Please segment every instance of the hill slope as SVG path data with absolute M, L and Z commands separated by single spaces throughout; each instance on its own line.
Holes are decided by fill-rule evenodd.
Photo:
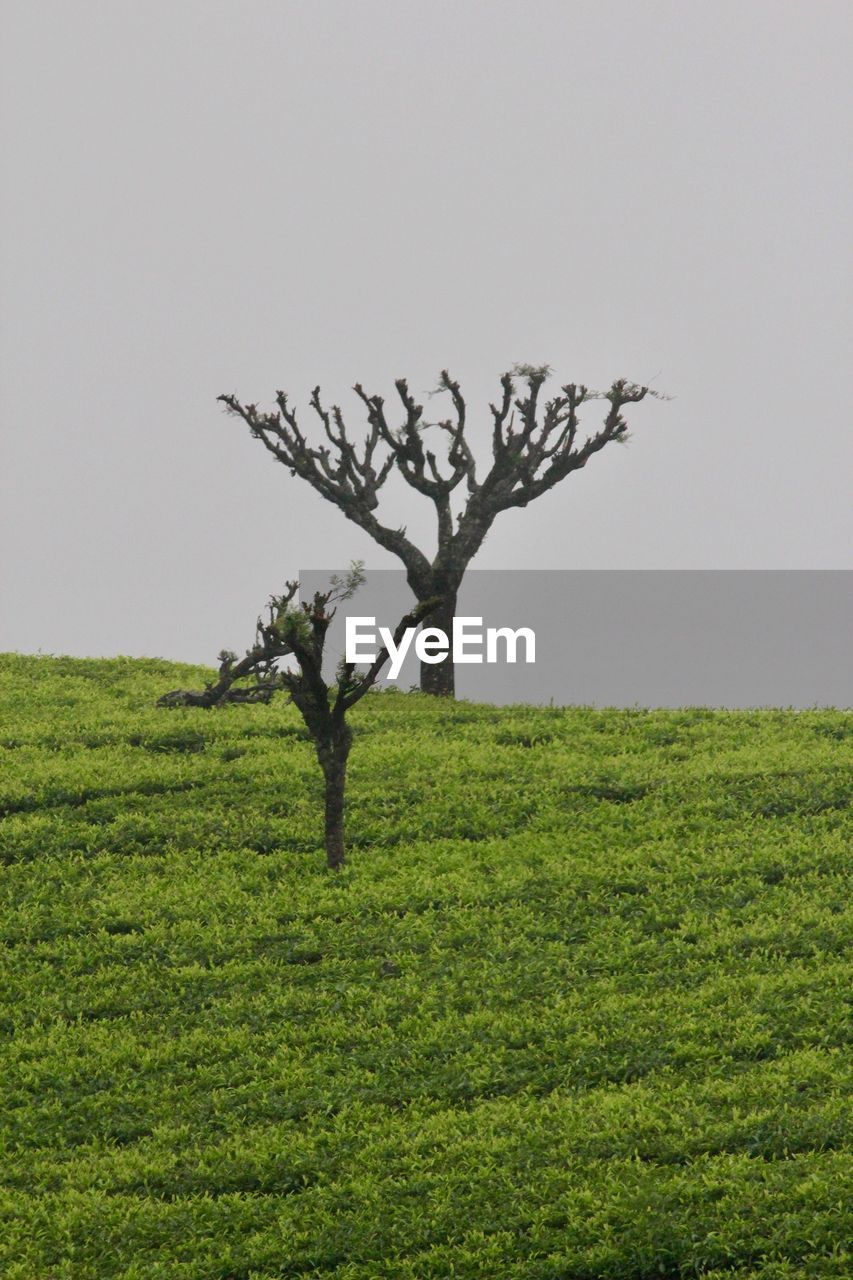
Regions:
M 151 660 L 88 661 L 11 656 L 0 659 L 0 846 L 4 863 L 0 1015 L 4 1101 L 0 1273 L 12 1280 L 234 1280 L 465 1277 L 540 1280 L 698 1276 L 771 1280 L 845 1275 L 844 1108 L 846 865 L 850 843 L 850 717 L 840 713 L 492 709 L 394 693 L 371 696 L 356 711 L 349 797 L 350 865 L 336 877 L 323 868 L 317 762 L 286 703 L 213 712 L 154 710 L 156 695 L 204 673 Z

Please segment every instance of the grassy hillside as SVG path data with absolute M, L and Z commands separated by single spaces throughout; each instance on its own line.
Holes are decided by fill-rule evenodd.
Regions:
M 156 711 L 155 696 L 202 673 L 156 661 L 6 657 L 0 660 L 0 837 L 3 905 L 0 991 L 3 1109 L 0 1274 L 12 1280 L 259 1280 L 263 1278 L 577 1280 L 696 1276 L 774 1280 L 848 1275 L 843 1099 L 848 885 L 851 718 L 840 713 L 546 710 L 437 705 L 416 695 L 373 694 L 355 711 L 349 811 L 350 865 L 336 877 L 323 868 L 317 763 L 290 707 Z

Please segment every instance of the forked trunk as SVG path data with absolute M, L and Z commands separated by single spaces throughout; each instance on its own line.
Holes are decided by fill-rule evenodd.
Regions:
M 450 654 L 439 663 L 420 662 L 420 688 L 423 693 L 451 698 L 455 698 L 455 673 L 452 657 Z M 449 641 L 452 645 L 453 619 L 456 607 L 456 594 L 445 594 L 443 603 L 430 614 L 425 621 L 425 628 L 438 628 L 447 635 Z

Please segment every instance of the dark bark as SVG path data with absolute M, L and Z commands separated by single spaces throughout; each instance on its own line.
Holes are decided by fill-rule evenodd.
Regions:
M 340 868 L 345 861 L 344 822 L 346 771 L 351 742 L 351 730 L 343 723 L 332 740 L 317 746 L 317 754 L 324 778 L 325 830 L 325 846 L 327 866 L 332 869 Z
M 455 698 L 455 668 L 450 654 L 439 663 L 420 662 L 420 687 L 422 692 L 437 696 Z M 456 609 L 456 592 L 442 596 L 442 604 L 435 608 L 430 615 L 427 625 L 443 630 L 452 644 L 453 620 Z

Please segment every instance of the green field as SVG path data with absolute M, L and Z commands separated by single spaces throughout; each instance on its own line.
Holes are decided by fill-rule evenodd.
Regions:
M 850 1158 L 845 1150 L 848 1028 L 851 717 L 835 710 L 740 712 L 493 708 L 396 693 L 369 695 L 355 711 L 349 794 L 350 864 L 336 876 L 323 866 L 319 769 L 294 709 L 282 702 L 214 711 L 154 709 L 156 696 L 205 673 L 155 660 L 81 660 L 8 656 L 0 660 L 0 847 L 2 851 L 2 1206 L 0 1274 L 10 1280 L 270 1280 L 274 1277 L 577 1280 L 707 1276 L 721 1280 L 848 1276 Z

